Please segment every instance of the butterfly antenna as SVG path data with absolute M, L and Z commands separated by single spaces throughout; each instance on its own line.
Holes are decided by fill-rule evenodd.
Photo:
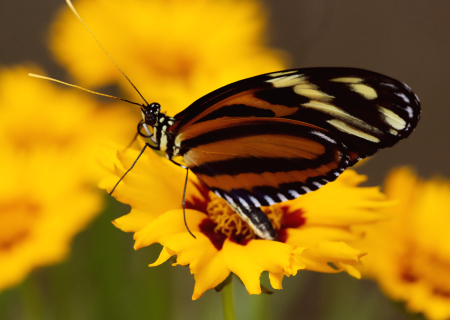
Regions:
M 185 226 L 187 230 L 194 239 L 196 239 L 195 235 L 192 233 L 188 226 L 186 218 L 185 205 L 185 199 L 187 184 L 188 178 L 189 168 L 186 167 L 186 175 L 184 187 L 182 204 L 183 206 L 183 214 Z
M 68 83 L 59 80 L 44 76 L 31 73 L 27 74 L 31 77 L 47 80 L 48 80 L 62 84 L 68 86 L 83 90 L 94 94 L 111 98 L 119 100 L 133 104 L 141 106 L 141 104 L 134 102 L 121 98 L 101 93 L 97 92 L 78 86 Z
M 122 74 L 136 91 L 148 106 L 148 103 L 141 93 L 140 92 L 128 77 L 109 54 L 86 24 L 75 9 L 71 1 L 70 0 L 66 0 L 67 3 L 69 7 L 81 22 L 91 35 L 100 47 L 108 57 L 113 63 L 115 66 Z

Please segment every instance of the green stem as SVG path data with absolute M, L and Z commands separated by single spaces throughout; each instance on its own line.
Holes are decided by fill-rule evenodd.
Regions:
M 31 320 L 44 319 L 44 308 L 43 304 L 42 293 L 39 288 L 36 277 L 36 273 L 31 273 L 28 277 L 20 286 L 20 293 L 22 298 L 24 309 L 25 314 L 25 318 Z
M 222 291 L 222 300 L 224 319 L 227 320 L 236 320 L 234 309 L 233 296 L 233 277 L 232 275 L 230 281 L 226 284 Z

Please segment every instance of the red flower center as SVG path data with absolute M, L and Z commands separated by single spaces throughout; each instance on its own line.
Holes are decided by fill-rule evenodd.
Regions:
M 186 202 L 186 208 L 196 210 L 205 213 L 206 217 L 200 224 L 200 230 L 204 235 L 208 237 L 217 250 L 221 249 L 226 238 L 245 246 L 251 239 L 257 238 L 254 232 L 248 224 L 235 212 L 229 207 L 226 201 L 208 190 L 204 184 L 196 185 L 202 195 L 203 199 L 195 197 Z M 262 207 L 263 212 L 268 216 L 278 235 L 278 241 L 285 242 L 287 238 L 286 228 L 297 228 L 304 224 L 307 218 L 303 217 L 304 212 L 301 210 L 290 211 L 289 206 L 282 206 L 277 204 L 269 207 Z

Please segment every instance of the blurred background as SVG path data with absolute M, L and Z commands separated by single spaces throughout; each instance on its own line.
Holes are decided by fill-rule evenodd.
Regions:
M 450 134 L 448 96 L 450 85 L 450 3 L 444 0 L 426 1 L 391 0 L 367 1 L 352 0 L 338 1 L 265 0 L 269 15 L 268 39 L 270 45 L 286 51 L 290 56 L 290 67 L 343 66 L 362 68 L 385 74 L 407 83 L 420 98 L 422 105 L 422 120 L 414 133 L 394 148 L 380 152 L 357 171 L 369 176 L 369 185 L 380 185 L 392 167 L 408 164 L 415 168 L 420 176 L 427 178 L 436 175 L 450 177 L 448 162 L 450 155 L 448 138 Z M 109 199 L 109 208 L 75 238 L 72 252 L 66 261 L 57 265 L 36 270 L 18 287 L 9 289 L 0 294 L 0 319 L 45 319 L 75 319 L 222 319 L 220 295 L 210 290 L 199 301 L 190 301 L 193 281 L 188 268 L 172 267 L 167 263 L 157 268 L 148 268 L 147 264 L 155 259 L 159 251 L 156 246 L 137 251 L 132 250 L 132 236 L 115 229 L 109 222 L 129 209 Z M 236 302 L 238 318 L 247 319 L 246 314 L 258 314 L 258 319 L 410 319 L 400 306 L 385 298 L 374 283 L 367 280 L 356 280 L 345 274 L 326 275 L 302 271 L 298 276 L 284 280 L 284 289 L 272 295 L 250 296 L 238 285 Z M 43 0 L 39 1 L 17 0 L 2 3 L 0 13 L 0 63 L 4 66 L 30 61 L 43 67 L 51 77 L 68 80 L 65 70 L 55 63 L 47 48 L 47 34 L 50 22 L 65 3 L 61 0 Z M 270 313 L 264 312 L 268 304 Z M 132 80 L 133 74 L 127 73 Z

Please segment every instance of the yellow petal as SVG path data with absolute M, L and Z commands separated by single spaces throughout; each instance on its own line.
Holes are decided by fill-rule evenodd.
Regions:
M 308 225 L 315 225 L 346 226 L 352 224 L 363 224 L 381 220 L 386 217 L 373 209 L 382 208 L 392 205 L 380 191 L 378 187 L 358 187 L 358 184 L 365 180 L 365 176 L 358 175 L 352 170 L 347 170 L 335 181 L 324 186 L 318 190 L 304 195 L 294 200 L 289 204 L 290 210 L 301 210 L 305 212 L 304 216 L 307 220 Z
M 350 275 L 354 277 L 354 278 L 361 279 L 361 274 L 359 270 L 353 266 L 348 264 L 342 263 L 338 263 L 337 266 L 344 270 Z
M 296 248 L 290 245 L 279 242 L 264 240 L 252 240 L 245 245 L 240 245 L 230 240 L 226 240 L 223 248 L 225 260 L 228 268 L 242 280 L 247 289 L 250 294 L 259 294 L 261 291 L 259 279 L 262 271 L 269 271 L 269 273 L 291 275 L 301 268 L 300 264 L 293 265 L 292 256 L 299 256 L 303 253 L 303 249 L 295 251 Z M 277 286 L 281 285 L 279 282 Z
M 148 212 L 143 212 L 136 209 L 132 209 L 130 213 L 114 220 L 113 223 L 115 226 L 125 232 L 136 232 L 142 229 L 150 223 L 154 218 L 155 220 L 156 215 L 149 214 Z
M 199 267 L 197 269 L 194 276 L 196 282 L 195 285 L 193 294 L 192 299 L 195 300 L 201 297 L 205 291 L 215 287 L 224 281 L 228 277 L 230 270 L 226 266 L 223 256 L 223 251 L 215 251 L 211 250 L 206 263 Z
M 282 282 L 284 275 L 284 273 L 275 273 L 269 272 L 269 278 L 271 285 L 274 289 L 281 290 L 282 288 Z
M 153 213 L 161 214 L 167 211 L 177 209 L 181 207 L 186 171 L 183 169 L 174 165 L 166 159 L 159 156 L 152 150 L 146 150 L 133 168 L 118 185 L 113 194 L 119 201 L 133 205 L 131 206 L 145 212 L 150 207 Z M 119 179 L 129 169 L 139 154 L 139 150 L 129 149 L 125 152 L 118 154 L 120 162 L 120 166 L 116 166 L 116 175 Z M 109 179 L 102 181 L 101 186 L 110 191 L 118 180 Z
M 158 258 L 154 263 L 148 265 L 151 267 L 157 266 L 160 265 L 166 261 L 171 257 L 174 255 L 172 253 L 168 251 L 166 247 L 163 247 Z
M 183 210 L 172 210 L 161 215 L 144 228 L 134 234 L 135 244 L 134 246 L 136 250 L 138 249 L 152 244 L 158 242 L 164 245 L 166 240 L 175 234 L 186 232 L 186 226 L 184 225 L 183 214 Z M 188 209 L 186 212 L 186 219 L 189 227 L 192 232 L 198 231 L 200 222 L 207 217 L 204 214 L 197 211 Z
M 173 252 L 173 255 L 177 255 L 177 262 L 173 265 L 186 265 L 190 264 L 191 273 L 195 273 L 197 265 L 195 262 L 203 257 L 205 253 L 210 252 L 216 252 L 215 248 L 214 248 L 209 239 L 199 232 L 194 232 L 195 238 L 192 237 L 188 232 L 184 231 L 184 232 L 179 233 L 169 236 L 167 240 L 160 241 L 163 242 L 170 252 Z
M 245 286 L 249 294 L 261 294 L 260 280 L 260 276 L 264 269 L 256 262 L 252 258 L 248 256 L 248 251 L 245 247 L 235 243 L 234 241 L 226 240 L 223 247 L 223 255 L 225 263 L 229 270 L 235 274 L 241 279 Z
M 288 229 L 288 243 L 293 245 L 304 246 L 308 246 L 313 243 L 323 240 L 338 241 L 347 241 L 345 242 L 354 241 L 359 239 L 360 235 L 346 228 L 334 226 L 305 226 L 300 229 Z

